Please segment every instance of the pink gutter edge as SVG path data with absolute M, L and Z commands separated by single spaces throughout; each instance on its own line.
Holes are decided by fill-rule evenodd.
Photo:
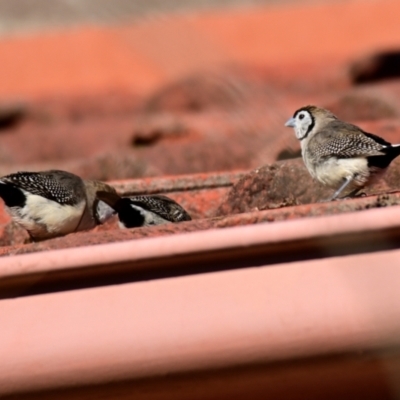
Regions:
M 0 395 L 10 394 L 154 377 L 169 373 L 196 371 L 257 363 L 271 364 L 278 361 L 362 351 L 369 352 L 393 349 L 400 345 L 400 250 L 389 251 L 288 263 L 197 275 L 2 300 L 0 310 L 1 331 L 0 336 Z M 314 238 L 343 233 L 362 235 L 365 230 L 377 230 L 400 226 L 400 206 L 342 215 L 226 229 L 83 248 L 12 257 L 2 260 L 0 267 L 3 274 L 28 273 L 45 269 L 80 267 L 156 256 L 163 257 L 224 247 L 228 248 L 307 237 Z
M 277 267 L 261 267 L 227 271 L 201 275 L 149 281 L 6 300 L 2 301 L 0 312 L 2 327 L 0 335 L 0 395 L 55 389 L 164 376 L 170 374 L 261 363 L 269 365 L 284 360 L 306 359 L 310 357 L 346 354 L 367 354 L 396 349 L 400 344 L 400 271 L 398 267 L 400 249 L 364 255 L 356 255 L 282 264 Z
M 226 249 L 240 248 L 271 243 L 283 243 L 307 238 L 316 239 L 347 234 L 362 235 L 368 231 L 377 231 L 390 228 L 400 228 L 400 205 L 391 207 L 367 210 L 337 215 L 308 218 L 295 220 L 219 229 L 215 229 L 176 235 L 166 237 L 148 238 L 115 243 L 41 252 L 0 258 L 0 281 L 7 278 L 25 275 L 48 273 L 53 271 L 92 267 L 126 262 L 133 263 L 138 260 L 172 258 L 179 255 Z

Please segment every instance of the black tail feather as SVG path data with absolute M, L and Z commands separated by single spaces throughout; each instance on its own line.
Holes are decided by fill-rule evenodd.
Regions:
M 384 149 L 385 153 L 384 155 L 374 156 L 368 157 L 368 166 L 383 169 L 387 168 L 394 159 L 400 155 L 400 145 L 393 145 L 395 146 L 390 146 Z

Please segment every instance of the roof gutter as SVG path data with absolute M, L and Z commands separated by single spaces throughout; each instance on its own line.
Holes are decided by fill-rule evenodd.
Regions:
M 400 206 L 395 206 L 340 215 L 316 217 L 308 219 L 268 223 L 215 230 L 209 230 L 177 235 L 61 250 L 50 251 L 17 256 L 0 259 L 0 294 L 2 298 L 126 282 L 244 267 L 280 263 L 329 256 L 368 252 L 396 248 L 400 237 Z
M 315 367 L 316 360 L 342 356 L 338 370 L 352 360 L 353 366 L 347 373 L 355 379 L 369 365 L 365 357 L 381 362 L 388 360 L 388 368 L 398 364 L 400 344 L 400 272 L 398 265 L 400 250 L 282 264 L 278 267 L 267 266 L 122 285 L 3 300 L 0 309 L 2 328 L 0 335 L 0 396 L 23 394 L 44 396 L 47 391 L 67 390 L 61 398 L 75 398 L 89 392 L 109 398 L 164 399 L 189 397 L 190 389 L 199 386 L 204 398 L 216 398 L 209 380 L 199 379 L 198 385 L 192 386 L 192 377 L 208 371 L 213 379 L 222 379 L 221 398 L 232 398 L 232 388 L 238 388 L 234 378 L 222 372 L 244 367 L 248 372 L 260 365 L 271 369 L 258 375 L 256 388 L 262 388 L 260 399 L 272 394 L 276 398 L 286 398 L 282 394 L 293 393 L 293 388 L 278 383 L 281 378 L 286 385 L 298 362 L 301 367 L 295 375 L 305 367 L 301 362 L 313 360 L 318 379 L 306 379 L 305 398 L 317 388 L 335 387 L 338 379 L 327 362 Z M 380 395 L 391 388 L 389 369 L 383 385 L 381 377 L 382 371 L 374 366 L 372 375 L 355 389 L 357 394 L 370 392 L 378 380 Z M 287 366 L 276 375 L 283 362 Z M 167 383 L 169 388 L 159 391 Z

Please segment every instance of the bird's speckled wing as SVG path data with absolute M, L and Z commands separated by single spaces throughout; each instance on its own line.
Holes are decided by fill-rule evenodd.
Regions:
M 365 157 L 385 155 L 385 148 L 392 146 L 388 142 L 377 136 L 363 131 L 354 125 L 335 120 L 326 125 L 319 133 L 310 139 L 308 146 L 308 150 L 316 155 L 320 159 L 333 157 L 342 158 Z
M 76 176 L 63 171 L 50 171 L 45 173 L 43 172 L 38 173 L 34 172 L 19 172 L 2 177 L 1 181 L 12 184 L 31 193 L 57 202 L 63 205 L 73 205 L 82 200 L 77 196 L 76 189 L 84 189 L 79 185 L 83 185 L 79 177 Z
M 174 222 L 188 221 L 192 219 L 189 214 L 177 203 L 173 200 L 165 196 L 160 195 L 142 196 L 131 196 L 129 197 L 132 203 L 147 210 L 155 213 L 159 215 L 163 218 L 169 221 Z

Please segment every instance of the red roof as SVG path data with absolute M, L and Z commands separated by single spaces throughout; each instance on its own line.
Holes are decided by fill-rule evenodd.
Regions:
M 366 196 L 332 202 L 325 201 L 333 192 L 313 181 L 304 167 L 293 132 L 283 125 L 298 107 L 311 103 L 328 107 L 339 116 L 396 143 L 400 142 L 400 90 L 398 79 L 378 80 L 385 71 L 383 53 L 400 44 L 400 3 L 395 0 L 365 1 L 353 0 L 344 2 L 293 3 L 180 13 L 115 24 L 81 25 L 0 37 L 0 175 L 20 170 L 65 169 L 87 178 L 110 181 L 122 195 L 163 193 L 178 201 L 194 218 L 190 222 L 120 231 L 115 219 L 90 231 L 35 243 L 0 209 L 0 355 L 0 395 L 22 398 L 92 398 L 179 399 L 251 398 L 256 399 L 395 398 L 400 330 L 399 258 L 400 228 L 400 162 L 395 160 L 382 180 L 365 190 Z M 354 83 L 360 75 L 368 78 L 361 86 Z

